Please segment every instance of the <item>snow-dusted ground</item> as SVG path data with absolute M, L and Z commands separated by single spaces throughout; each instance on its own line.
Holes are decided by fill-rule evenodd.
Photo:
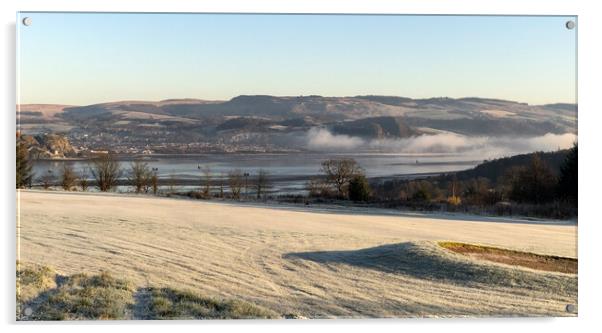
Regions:
M 140 286 L 161 285 L 192 289 L 210 296 L 225 296 L 255 302 L 283 314 L 293 313 L 311 317 L 378 317 L 492 315 L 566 315 L 565 305 L 577 303 L 577 278 L 573 275 L 546 273 L 477 261 L 441 249 L 432 241 L 445 240 L 485 244 L 545 254 L 576 257 L 576 224 L 553 221 L 532 221 L 465 216 L 404 214 L 369 209 L 313 208 L 259 206 L 127 195 L 111 195 L 33 191 L 20 191 L 19 199 L 18 253 L 21 261 L 48 265 L 65 274 L 105 270 L 132 280 Z

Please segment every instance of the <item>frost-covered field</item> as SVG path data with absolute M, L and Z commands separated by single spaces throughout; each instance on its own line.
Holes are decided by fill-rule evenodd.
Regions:
M 567 315 L 565 305 L 577 303 L 577 279 L 575 275 L 548 273 L 478 261 L 442 249 L 433 241 L 442 240 L 484 244 L 545 254 L 576 257 L 577 228 L 575 224 L 482 218 L 459 219 L 448 217 L 378 214 L 379 211 L 352 211 L 332 210 L 316 212 L 299 208 L 266 207 L 154 197 L 31 191 L 20 191 L 19 198 L 18 254 L 21 261 L 51 266 L 63 274 L 106 270 L 117 276 L 130 279 L 140 287 L 151 285 L 190 289 L 208 296 L 227 297 L 253 302 L 282 314 L 294 314 L 312 318 L 331 317 L 359 317 L 553 315 Z

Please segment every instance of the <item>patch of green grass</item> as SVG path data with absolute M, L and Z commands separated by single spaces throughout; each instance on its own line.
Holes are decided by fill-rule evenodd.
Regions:
M 220 300 L 212 298 L 204 297 L 189 291 L 184 291 L 167 288 L 150 288 L 150 296 L 149 317 L 152 319 L 261 319 L 280 318 L 277 314 L 271 311 L 250 303 L 238 300 Z
M 34 320 L 62 320 L 95 319 L 125 319 L 128 311 L 133 305 L 133 289 L 127 281 L 117 279 L 105 272 L 91 276 L 84 274 L 76 274 L 68 277 L 56 288 L 39 295 L 39 299 L 31 317 Z
M 568 258 L 556 256 L 551 256 L 513 250 L 480 245 L 455 242 L 438 242 L 439 246 L 460 254 L 471 256 L 481 259 L 505 264 L 524 267 L 539 270 L 566 273 L 577 274 L 578 264 L 578 260 L 574 258 Z

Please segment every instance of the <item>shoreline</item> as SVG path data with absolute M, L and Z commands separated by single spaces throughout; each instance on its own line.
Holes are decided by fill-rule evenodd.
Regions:
M 207 151 L 209 152 L 187 153 L 158 153 L 146 154 L 138 153 L 134 154 L 124 153 L 115 153 L 116 158 L 122 158 L 128 161 L 137 158 L 143 158 L 147 157 L 151 158 L 191 158 L 209 155 L 294 155 L 320 155 L 347 156 L 351 155 L 358 156 L 383 155 L 388 156 L 413 157 L 439 157 L 460 156 L 463 154 L 457 153 L 401 153 L 377 151 L 346 152 L 337 153 L 333 152 L 317 151 L 236 151 L 231 152 L 225 151 Z M 38 158 L 33 161 L 53 161 L 92 160 L 96 156 L 88 156 L 86 157 L 68 157 L 46 158 Z

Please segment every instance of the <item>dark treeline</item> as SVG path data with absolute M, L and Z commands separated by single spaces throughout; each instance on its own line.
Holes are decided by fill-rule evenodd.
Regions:
M 548 153 L 540 152 L 487 161 L 472 169 L 460 172 L 414 180 L 389 180 L 372 184 L 372 200 L 388 207 L 406 207 L 411 209 L 426 210 L 461 211 L 473 213 L 485 213 L 503 215 L 521 215 L 554 218 L 568 218 L 577 216 L 577 144 L 572 149 Z
M 487 178 L 489 181 L 496 182 L 500 176 L 505 174 L 508 169 L 515 166 L 524 166 L 530 163 L 533 157 L 534 153 L 523 154 L 491 160 L 487 160 L 473 168 L 468 170 L 458 172 L 454 174 L 458 180 L 465 180 L 475 178 Z M 560 176 L 560 171 L 566 160 L 567 156 L 571 150 L 568 149 L 551 152 L 538 152 L 536 153 L 543 163 L 547 165 L 552 173 L 556 176 Z
M 470 170 L 419 179 L 389 179 L 384 181 L 375 179 L 369 182 L 364 175 L 363 169 L 352 159 L 329 160 L 322 163 L 323 176 L 309 181 L 307 187 L 309 197 L 319 201 L 332 200 L 351 200 L 379 206 L 425 210 L 462 211 L 475 213 L 512 214 L 562 218 L 577 216 L 577 145 L 570 149 L 547 153 L 539 152 L 487 161 Z

